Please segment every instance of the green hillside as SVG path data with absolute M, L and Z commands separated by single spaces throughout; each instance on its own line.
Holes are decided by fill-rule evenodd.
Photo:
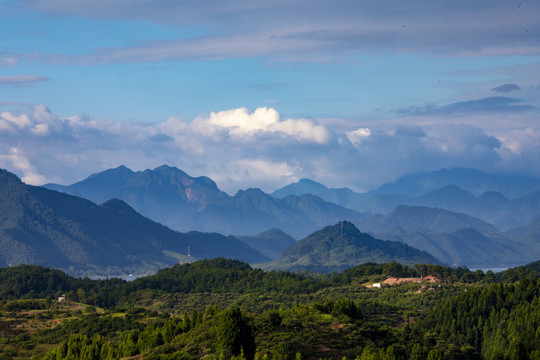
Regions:
M 405 264 L 426 263 L 439 263 L 439 261 L 425 251 L 421 251 L 404 244 L 396 242 L 378 240 L 367 234 L 360 232 L 352 223 L 345 221 L 335 225 L 326 227 L 314 233 L 283 251 L 282 257 L 262 267 L 266 269 L 303 270 L 318 272 L 340 271 L 363 263 L 372 262 L 383 263 L 393 261 Z
M 70 277 L 57 270 L 25 265 L 0 269 L 0 359 L 208 359 L 314 360 L 321 359 L 387 360 L 440 359 L 537 359 L 540 354 L 538 328 L 540 321 L 538 302 L 540 290 L 538 263 L 496 274 L 464 269 L 421 264 L 411 267 L 395 263 L 359 265 L 340 274 L 307 276 L 286 272 L 263 272 L 237 260 L 213 259 L 163 269 L 156 275 L 130 282 L 115 279 L 95 281 Z M 419 272 L 436 276 L 442 281 L 437 284 L 413 283 L 369 289 L 364 283 L 379 282 L 389 276 L 405 277 L 418 276 Z M 55 297 L 66 293 L 66 301 L 58 302 Z M 511 281 L 507 275 L 518 277 Z

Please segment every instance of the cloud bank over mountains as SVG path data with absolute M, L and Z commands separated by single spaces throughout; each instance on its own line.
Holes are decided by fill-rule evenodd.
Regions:
M 539 176 L 540 56 L 540 1 L 481 0 L 382 2 L 367 0 L 346 0 L 335 2 L 312 0 L 255 2 L 246 0 L 221 1 L 171 0 L 23 0 L 0 3 L 0 164 L 32 184 L 51 182 L 67 184 L 83 179 L 90 174 L 123 164 L 137 171 L 165 164 L 176 166 L 194 176 L 208 175 L 228 192 L 254 186 L 270 191 L 306 176 L 333 187 L 348 186 L 358 191 L 368 190 L 410 172 L 435 170 L 445 167 L 472 167 L 488 172 L 505 172 Z
M 121 165 L 140 170 L 166 164 L 179 167 L 193 176 L 205 175 L 214 179 L 223 190 L 233 193 L 240 189 L 255 187 L 270 191 L 301 178 L 311 178 L 334 187 L 346 186 L 358 190 L 368 190 L 410 172 L 435 170 L 444 167 L 472 167 L 482 170 L 516 173 L 540 176 L 540 169 L 535 165 L 540 157 L 540 133 L 537 129 L 511 125 L 504 130 L 489 131 L 465 122 L 438 122 L 413 124 L 372 122 L 356 129 L 353 122 L 348 128 L 331 126 L 331 121 L 297 118 L 284 118 L 273 108 L 261 107 L 252 111 L 242 108 L 214 112 L 188 120 L 173 116 L 159 123 L 132 123 L 90 118 L 82 116 L 62 117 L 54 114 L 45 105 L 38 105 L 25 112 L 17 113 L 5 111 L 0 114 L 0 167 L 11 170 L 20 175 L 25 182 L 32 184 L 51 182 L 69 184 L 80 180 L 95 172 Z

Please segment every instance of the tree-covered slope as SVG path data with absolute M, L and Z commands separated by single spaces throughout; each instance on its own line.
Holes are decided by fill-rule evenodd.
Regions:
M 143 272 L 156 269 L 176 263 L 180 254 L 186 254 L 189 245 L 192 255 L 198 258 L 209 258 L 223 256 L 254 262 L 265 261 L 267 258 L 237 239 L 216 234 L 207 234 L 195 232 L 185 234 L 176 232 L 139 214 L 121 200 L 111 200 L 100 206 L 88 200 L 39 187 L 25 185 L 14 174 L 1 170 L 0 177 L 0 266 L 14 265 L 22 263 L 37 264 L 79 272 L 91 271 L 100 273 L 116 271 Z
M 378 240 L 367 234 L 360 232 L 352 223 L 345 221 L 335 225 L 326 227 L 321 230 L 317 231 L 283 251 L 283 257 L 263 266 L 270 269 L 305 270 L 319 272 L 340 271 L 367 262 L 376 262 L 380 263 L 394 261 L 405 264 L 426 263 L 438 263 L 440 262 L 428 253 L 398 242 Z
M 27 359 L 33 358 L 158 359 L 307 359 L 403 360 L 424 359 L 539 359 L 540 288 L 539 273 L 520 273 L 515 280 L 502 280 L 494 273 L 422 264 L 410 267 L 394 263 L 361 265 L 339 274 L 313 277 L 287 272 L 263 272 L 237 260 L 213 259 L 163 269 L 156 275 L 130 282 L 116 279 L 95 281 L 67 276 L 59 271 L 36 266 L 20 266 L 0 269 L 0 354 L 2 358 Z M 391 276 L 417 277 L 421 274 L 431 274 L 442 280 L 439 284 L 413 283 L 371 289 L 363 285 Z M 58 302 L 50 298 L 65 293 L 66 302 Z M 539 269 L 537 262 L 521 268 Z

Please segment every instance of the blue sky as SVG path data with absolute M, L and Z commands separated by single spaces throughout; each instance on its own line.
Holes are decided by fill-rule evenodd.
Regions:
M 210 175 L 227 192 L 254 186 L 270 191 L 306 176 L 329 186 L 368 190 L 407 173 L 459 166 L 472 167 L 488 172 L 523 174 L 540 177 L 540 42 L 540 3 L 533 1 L 410 1 L 404 2 L 358 1 L 153 1 L 5 0 L 0 2 L 0 166 L 18 174 L 28 183 L 72 183 L 98 171 L 124 164 L 136 171 L 165 164 L 179 167 L 193 176 Z

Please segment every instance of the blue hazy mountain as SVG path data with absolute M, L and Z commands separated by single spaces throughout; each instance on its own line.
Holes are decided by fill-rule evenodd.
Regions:
M 284 250 L 282 257 L 272 262 L 263 265 L 263 269 L 325 272 L 340 271 L 367 262 L 384 263 L 394 261 L 404 264 L 430 263 L 439 264 L 440 262 L 428 253 L 399 242 L 378 240 L 370 235 L 360 232 L 351 222 L 342 222 L 324 228 L 313 233 L 309 236 Z
M 465 213 L 491 223 L 504 231 L 534 218 L 540 214 L 540 180 L 521 176 L 491 175 L 472 169 L 454 168 L 428 173 L 418 173 L 405 176 L 392 183 L 388 183 L 375 190 L 365 193 L 357 193 L 347 188 L 339 189 L 332 189 L 311 180 L 304 179 L 296 183 L 290 184 L 272 193 L 272 195 L 281 198 L 291 194 L 298 195 L 312 193 L 327 201 L 331 201 L 348 208 L 365 213 L 376 213 L 387 214 L 400 205 L 421 206 L 439 208 L 457 212 Z
M 288 185 L 269 194 L 277 198 L 284 198 L 291 195 L 300 196 L 306 194 L 310 194 L 315 195 L 327 201 L 335 203 L 344 206 L 348 205 L 351 201 L 351 200 L 360 195 L 347 188 L 333 189 L 328 188 L 322 184 L 309 179 L 302 179 L 297 182 Z
M 442 169 L 434 172 L 418 173 L 404 176 L 393 182 L 385 184 L 370 193 L 373 194 L 385 194 L 404 195 L 414 197 L 423 195 L 429 192 L 437 190 L 447 185 L 454 185 L 472 193 L 476 196 L 478 196 L 487 191 L 491 191 L 498 192 L 511 199 L 522 197 L 535 191 L 540 190 L 540 179 L 523 176 L 492 174 L 488 174 L 474 169 L 466 168 L 452 168 L 450 169 Z
M 384 215 L 378 214 L 370 217 L 363 221 L 359 222 L 362 229 L 373 232 L 381 232 L 388 229 L 396 227 L 406 231 L 419 231 L 446 232 L 458 230 L 464 228 L 473 228 L 483 233 L 487 233 L 498 232 L 498 229 L 489 223 L 465 214 L 457 213 L 442 209 L 414 206 L 399 205 L 390 214 Z
M 428 252 L 444 263 L 472 267 L 483 267 L 495 264 L 510 266 L 522 264 L 540 257 L 540 252 L 526 251 L 492 225 L 479 219 L 461 213 L 457 213 L 442 209 L 400 205 L 388 215 L 375 215 L 357 224 L 361 229 L 381 239 L 398 241 Z
M 63 269 L 71 273 L 83 273 L 144 272 L 175 264 L 180 260 L 187 261 L 188 246 L 193 257 L 200 258 L 228 257 L 253 262 L 260 262 L 269 259 L 236 238 L 213 233 L 203 233 L 199 232 L 181 233 L 172 230 L 141 215 L 122 200 L 113 199 L 99 205 L 85 199 L 40 187 L 26 185 L 16 176 L 4 170 L 0 170 L 0 260 L 0 266 L 16 265 L 22 263 L 43 265 Z
M 258 234 L 250 236 L 236 236 L 239 240 L 243 241 L 262 254 L 273 260 L 279 258 L 282 254 L 283 250 L 296 243 L 295 239 L 282 231 L 274 228 Z
M 515 228 L 505 232 L 504 235 L 512 240 L 515 247 L 519 249 L 526 254 L 540 254 L 540 216 L 530 221 Z
M 162 166 L 155 169 L 136 172 L 123 166 L 94 174 L 82 181 L 69 186 L 63 186 L 52 184 L 44 185 L 48 188 L 83 197 L 98 203 L 114 198 L 123 200 L 143 215 L 179 231 L 197 230 L 242 235 L 256 234 L 271 228 L 278 228 L 296 237 L 302 237 L 323 226 L 343 220 L 357 221 L 364 216 L 358 212 L 332 203 L 310 194 L 298 196 L 291 195 L 284 199 L 277 199 L 257 189 L 240 190 L 233 197 L 219 190 L 215 183 L 207 177 L 193 177 L 174 167 Z

